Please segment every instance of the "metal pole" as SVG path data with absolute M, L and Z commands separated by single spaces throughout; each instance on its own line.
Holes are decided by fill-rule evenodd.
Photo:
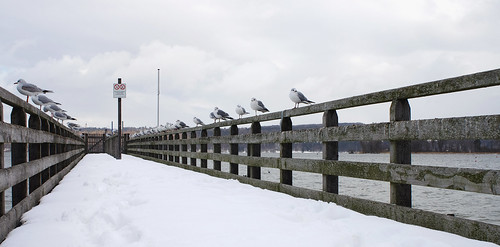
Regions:
M 157 97 L 157 128 L 159 125 L 159 104 L 160 88 L 160 69 L 158 69 L 158 80 Z
M 121 98 L 118 98 L 118 146 L 117 148 L 118 150 L 116 159 L 121 159 L 121 141 L 122 129 L 121 131 L 122 126 L 120 125 L 122 125 L 121 106 Z M 121 84 L 121 78 L 118 78 L 118 84 Z

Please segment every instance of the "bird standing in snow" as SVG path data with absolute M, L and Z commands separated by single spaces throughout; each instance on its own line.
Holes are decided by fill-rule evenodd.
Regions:
M 217 107 L 215 107 L 213 113 L 216 119 L 219 119 L 219 123 L 221 118 L 222 119 L 224 120 L 229 119 L 233 119 L 233 118 L 229 116 L 230 115 Z
M 193 118 L 193 122 L 197 125 L 195 126 L 202 125 L 206 125 L 201 121 L 203 120 L 198 119 L 200 118 L 194 117 Z
M 301 103 L 310 104 L 315 102 L 309 100 L 299 91 L 298 91 L 294 88 L 292 88 L 289 94 L 289 98 L 295 103 L 294 108 L 297 108 L 299 105 Z
M 242 115 L 249 114 L 241 105 L 237 105 L 236 109 L 235 110 L 237 114 L 238 114 L 240 119 L 241 119 Z
M 22 94 L 27 96 L 27 98 L 26 102 L 28 102 L 29 98 L 29 96 L 32 96 L 43 93 L 54 92 L 50 90 L 45 90 L 40 88 L 33 84 L 28 83 L 24 80 L 23 79 L 19 79 L 18 81 L 13 84 L 18 84 L 17 86 L 17 90 Z
M 250 104 L 252 109 L 254 110 L 256 115 L 257 115 L 257 111 L 265 112 L 269 112 L 269 111 L 264 105 L 261 101 L 254 98 L 251 99 L 251 104 Z
M 176 121 L 176 122 L 174 126 L 178 129 L 189 127 L 189 126 L 186 125 L 183 121 L 177 120 Z

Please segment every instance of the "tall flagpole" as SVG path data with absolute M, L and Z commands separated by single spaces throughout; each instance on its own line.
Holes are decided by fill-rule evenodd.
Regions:
M 157 97 L 157 128 L 159 125 L 159 104 L 160 88 L 160 69 L 158 69 L 158 80 Z

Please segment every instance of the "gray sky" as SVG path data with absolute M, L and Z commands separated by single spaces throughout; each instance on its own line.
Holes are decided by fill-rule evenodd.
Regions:
M 322 102 L 493 69 L 500 68 L 500 0 L 379 1 L 297 1 L 293 0 L 271 1 L 222 0 L 192 1 L 151 0 L 137 1 L 67 1 L 57 0 L 35 1 L 0 1 L 0 86 L 20 96 L 13 83 L 20 78 L 56 92 L 47 96 L 58 102 L 82 125 L 105 127 L 116 121 L 117 100 L 112 98 L 112 86 L 120 76 L 127 85 L 127 98 L 122 101 L 125 126 L 156 126 L 157 69 L 160 69 L 160 125 L 180 119 L 192 126 L 193 115 L 209 123 L 208 115 L 216 105 L 235 117 L 234 108 L 238 103 L 250 111 L 250 98 L 261 99 L 272 112 L 292 108 L 293 104 L 288 97 L 289 89 L 295 87 L 313 101 Z M 413 119 L 494 114 L 499 114 L 500 88 L 492 88 L 410 101 Z M 339 122 L 371 122 L 388 121 L 389 104 L 339 111 Z M 320 123 L 321 115 L 291 120 L 295 123 Z

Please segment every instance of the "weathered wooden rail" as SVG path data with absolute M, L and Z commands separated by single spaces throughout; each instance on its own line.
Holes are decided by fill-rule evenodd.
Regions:
M 33 106 L 2 88 L 0 88 L 0 219 L 0 242 L 4 240 L 9 232 L 19 224 L 22 214 L 28 211 L 39 202 L 40 198 L 50 192 L 59 182 L 79 161 L 85 155 L 85 151 L 83 139 L 76 135 L 70 130 Z M 6 142 L 11 144 L 11 167 L 6 168 L 4 162 L 4 148 Z M 4 122 L 3 109 L 4 104 L 12 107 L 10 123 Z M 6 200 L 5 191 L 10 189 L 12 196 L 11 209 L 6 212 Z
M 500 243 L 500 226 L 411 208 L 412 204 L 411 185 L 415 185 L 496 195 L 500 195 L 500 171 L 479 169 L 411 165 L 411 140 L 461 140 L 466 139 L 477 140 L 481 139 L 500 140 L 500 115 L 477 116 L 421 120 L 411 120 L 411 113 L 408 99 L 495 86 L 500 86 L 500 69 L 489 71 L 411 86 L 342 99 L 246 118 L 134 138 L 127 141 L 126 149 L 129 154 L 175 166 L 224 178 L 235 179 L 252 185 L 301 197 L 333 202 L 362 213 L 384 217 L 402 222 L 454 233 L 470 238 Z M 390 140 L 390 163 L 374 163 L 343 161 L 338 161 L 338 141 L 366 141 L 368 140 Z M 383 203 L 339 194 L 338 176 L 390 182 L 390 203 Z M 338 127 L 337 110 L 381 103 L 390 102 L 390 122 Z M 323 160 L 297 159 L 292 157 L 292 144 L 303 142 L 323 142 Z M 323 174 L 323 191 L 294 187 L 291 174 L 295 171 Z M 294 131 L 291 118 L 308 114 L 323 113 L 323 128 Z M 280 158 L 261 158 L 261 147 L 262 143 L 280 143 Z M 261 167 L 275 168 L 280 170 L 280 182 L 261 181 Z M 261 133 L 261 122 L 281 120 L 281 132 Z M 238 135 L 238 125 L 251 124 L 251 134 Z M 247 144 L 247 156 L 238 155 L 238 144 Z M 239 175 L 238 164 L 247 165 L 247 177 Z M 221 144 L 230 144 L 230 154 L 221 153 Z M 229 162 L 229 173 L 221 171 L 221 162 Z M 230 135 L 221 137 L 221 127 L 229 127 Z M 213 160 L 213 169 L 208 169 L 207 160 Z M 208 152 L 208 145 L 213 146 L 213 152 Z M 213 135 L 208 137 L 209 130 Z

